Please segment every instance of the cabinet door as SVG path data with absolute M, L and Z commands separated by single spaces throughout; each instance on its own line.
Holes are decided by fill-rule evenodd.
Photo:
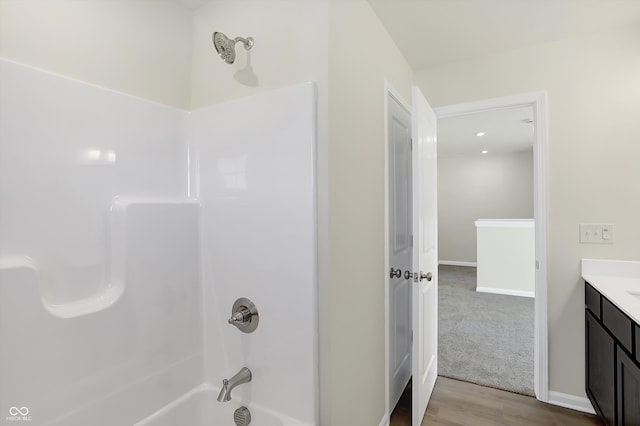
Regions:
M 597 321 L 587 309 L 585 319 L 586 357 L 586 392 L 595 409 L 608 426 L 615 425 L 615 344 L 613 339 Z
M 622 349 L 618 346 L 617 351 L 617 387 L 618 421 L 618 426 L 635 426 L 640 425 L 640 369 Z

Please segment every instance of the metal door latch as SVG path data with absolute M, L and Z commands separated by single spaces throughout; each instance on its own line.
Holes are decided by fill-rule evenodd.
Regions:
M 422 271 L 421 270 L 419 279 L 421 282 L 424 278 L 425 279 L 430 282 L 431 280 L 432 282 L 432 274 L 433 273 L 429 272 L 426 274 L 422 273 Z

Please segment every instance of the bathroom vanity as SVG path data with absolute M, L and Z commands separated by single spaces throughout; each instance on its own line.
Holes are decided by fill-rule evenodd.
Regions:
M 582 275 L 585 281 L 585 331 L 586 393 L 598 415 L 607 425 L 616 426 L 640 425 L 640 262 L 605 261 L 582 259 Z

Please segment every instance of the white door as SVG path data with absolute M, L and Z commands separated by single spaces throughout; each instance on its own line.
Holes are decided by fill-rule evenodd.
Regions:
M 412 174 L 411 137 L 412 126 L 410 114 L 394 97 L 389 95 L 388 103 L 389 177 L 389 264 L 391 268 L 389 291 L 389 328 L 390 348 L 389 367 L 390 377 L 389 390 L 391 409 L 396 405 L 411 376 L 412 362 L 412 322 L 411 309 L 412 281 L 406 274 L 412 274 L 412 234 L 413 230 L 412 209 Z
M 414 338 L 412 361 L 413 380 L 412 385 L 412 426 L 419 426 L 422 420 L 437 377 L 437 309 L 438 287 L 437 218 L 437 195 L 436 116 L 420 90 L 414 86 L 412 90 L 413 144 L 413 232 L 415 237 L 413 244 L 413 258 L 414 272 L 412 288 L 413 312 L 412 319 Z

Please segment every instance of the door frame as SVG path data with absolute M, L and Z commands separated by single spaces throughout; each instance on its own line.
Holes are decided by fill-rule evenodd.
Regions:
M 388 185 L 389 179 L 389 139 L 388 134 L 389 128 L 387 119 L 389 110 L 388 103 L 389 96 L 393 97 L 408 112 L 409 116 L 412 116 L 411 106 L 385 78 L 384 83 L 384 186 L 384 247 L 384 289 L 385 293 L 384 297 L 385 309 L 385 406 L 385 412 L 382 420 L 380 426 L 389 425 L 390 417 L 393 407 L 390 407 L 390 373 L 389 362 L 391 358 L 390 350 L 390 302 L 389 298 L 390 284 L 389 269 L 390 271 L 389 256 L 390 252 L 389 229 L 389 189 Z
M 547 308 L 548 304 L 547 287 L 547 166 L 548 159 L 547 152 L 547 126 L 546 103 L 547 95 L 545 91 L 538 91 L 503 97 L 493 98 L 472 102 L 446 106 L 434 109 L 437 119 L 466 115 L 481 112 L 493 111 L 521 107 L 532 107 L 534 112 L 534 144 L 533 148 L 534 168 L 534 204 L 536 268 L 535 272 L 534 333 L 534 391 L 537 399 L 544 402 L 549 402 L 548 347 L 548 325 Z

